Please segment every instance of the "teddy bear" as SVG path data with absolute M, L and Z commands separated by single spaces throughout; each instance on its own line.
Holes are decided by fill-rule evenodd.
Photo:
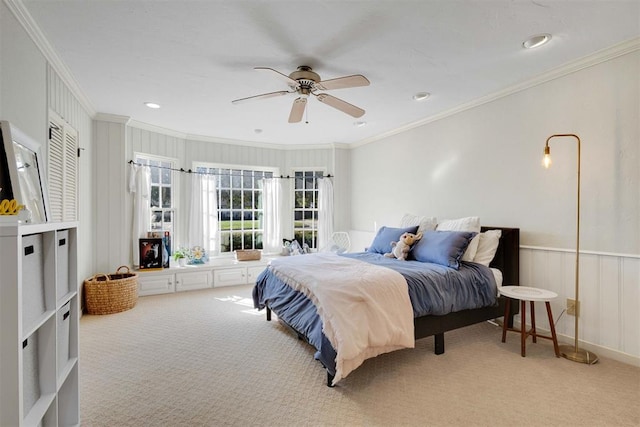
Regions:
M 385 257 L 394 258 L 401 260 L 406 260 L 408 255 L 411 248 L 416 242 L 422 238 L 423 234 L 422 232 L 416 234 L 405 232 L 400 237 L 398 242 L 391 242 L 392 252 L 383 254 Z

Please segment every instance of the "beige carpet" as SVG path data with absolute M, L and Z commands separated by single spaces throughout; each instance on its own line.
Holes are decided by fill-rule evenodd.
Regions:
M 605 359 L 592 366 L 583 365 L 554 357 L 551 342 L 528 343 L 526 359 L 520 356 L 519 337 L 512 333 L 502 345 L 500 329 L 488 322 L 445 334 L 446 354 L 439 356 L 434 355 L 432 337 L 418 341 L 415 348 L 383 355 L 368 361 L 333 388 L 325 387 L 325 372 L 313 357 L 313 349 L 292 335 L 276 321 L 266 322 L 263 311 L 257 315 L 250 300 L 251 286 L 240 286 L 141 298 L 134 309 L 118 314 L 102 316 L 84 315 L 80 323 L 80 386 L 81 418 L 83 426 L 298 426 L 306 425 L 389 426 L 409 425 L 538 426 L 640 426 L 640 368 Z

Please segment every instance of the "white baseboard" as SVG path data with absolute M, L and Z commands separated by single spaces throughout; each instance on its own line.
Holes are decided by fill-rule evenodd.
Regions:
M 578 342 L 579 348 L 590 351 L 596 354 L 599 358 L 602 357 L 614 360 L 637 367 L 640 367 L 640 358 L 620 351 L 597 345 L 580 340 Z M 574 337 L 561 334 L 557 334 L 557 337 L 559 344 L 563 344 L 574 345 Z M 546 329 L 537 327 L 535 328 L 543 334 L 550 334 L 550 331 Z M 514 319 L 514 328 L 520 328 L 520 322 Z

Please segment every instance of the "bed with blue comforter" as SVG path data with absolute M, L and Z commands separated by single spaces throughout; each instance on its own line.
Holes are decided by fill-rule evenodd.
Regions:
M 471 262 L 461 262 L 458 270 L 437 264 L 414 261 L 398 261 L 376 253 L 364 252 L 342 254 L 341 256 L 396 271 L 405 279 L 413 313 L 415 339 L 431 336 L 435 337 L 435 353 L 444 354 L 444 332 L 461 327 L 502 316 L 506 300 L 498 295 L 495 277 L 490 268 Z M 267 308 L 267 320 L 271 318 L 271 311 L 275 312 L 279 319 L 315 348 L 315 357 L 326 369 L 329 386 L 333 385 L 333 378 L 336 372 L 336 351 L 324 332 L 322 320 L 313 301 L 302 292 L 293 288 L 268 267 L 259 276 L 253 291 L 254 306 L 259 309 Z M 519 256 L 519 229 L 502 228 L 503 236 L 491 267 L 500 269 L 504 280 L 510 284 L 518 284 Z M 517 305 L 512 307 L 512 317 L 517 311 Z M 512 323 L 512 318 L 505 321 Z

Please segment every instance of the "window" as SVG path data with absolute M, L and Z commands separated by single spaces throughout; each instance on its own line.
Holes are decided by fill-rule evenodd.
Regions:
M 219 253 L 228 253 L 238 249 L 263 249 L 263 234 L 262 221 L 263 211 L 261 198 L 262 192 L 260 180 L 264 178 L 272 178 L 277 171 L 269 168 L 254 169 L 246 167 L 230 167 L 226 165 L 201 164 L 194 164 L 195 170 L 202 173 L 209 173 L 217 176 L 217 184 L 216 188 L 218 208 L 219 246 Z
M 75 221 L 78 217 L 77 191 L 78 171 L 77 155 L 78 147 L 78 138 L 77 131 L 70 126 L 54 113 L 50 112 L 49 130 L 48 163 L 49 208 L 52 221 Z
M 317 249 L 318 201 L 318 194 L 317 179 L 324 175 L 324 171 L 296 171 L 294 174 L 295 179 L 294 190 L 294 238 L 301 246 L 308 245 L 309 249 Z
M 172 160 L 164 158 L 151 156 L 144 154 L 136 154 L 134 162 L 149 166 L 151 175 L 150 186 L 151 231 L 169 231 L 174 237 L 174 224 L 175 220 L 173 186 L 173 175 L 171 170 L 174 166 Z

